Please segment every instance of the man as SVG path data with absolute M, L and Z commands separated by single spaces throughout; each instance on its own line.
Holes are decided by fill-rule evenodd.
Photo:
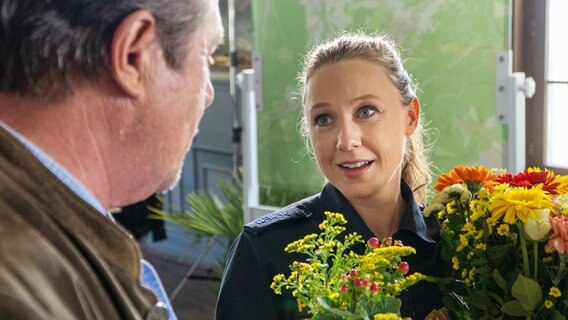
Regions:
M 140 201 L 155 192 L 166 190 L 177 183 L 184 157 L 190 146 L 205 108 L 211 104 L 214 93 L 209 79 L 208 62 L 223 35 L 217 0 L 0 0 L 0 319 L 157 319 L 165 314 L 154 294 L 140 283 L 140 250 L 124 229 L 105 216 L 109 209 Z

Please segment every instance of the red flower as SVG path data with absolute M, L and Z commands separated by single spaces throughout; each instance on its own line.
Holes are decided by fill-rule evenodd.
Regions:
M 553 172 L 548 170 L 542 171 L 537 168 L 530 168 L 516 175 L 508 173 L 501 175 L 497 181 L 500 183 L 506 183 L 512 186 L 519 187 L 532 188 L 538 185 L 542 185 L 542 189 L 550 194 L 554 195 L 557 194 L 557 187 L 561 184 L 555 180 L 555 176 Z

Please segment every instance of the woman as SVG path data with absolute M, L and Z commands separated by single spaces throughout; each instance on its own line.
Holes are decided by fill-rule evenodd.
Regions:
M 289 265 L 294 261 L 306 258 L 284 252 L 285 245 L 310 233 L 319 233 L 318 225 L 324 220 L 324 211 L 341 212 L 348 221 L 346 233 L 357 232 L 365 239 L 376 236 L 380 239 L 391 236 L 416 249 L 417 254 L 406 257 L 412 271 L 435 276 L 444 274 L 448 267 L 437 258 L 436 245 L 439 231 L 435 222 L 425 220 L 418 204 L 423 204 L 430 177 L 430 172 L 422 141 L 420 106 L 412 80 L 404 68 L 394 43 L 386 37 L 348 34 L 316 47 L 308 53 L 300 80 L 300 88 L 303 100 L 303 125 L 320 169 L 328 181 L 321 193 L 300 201 L 248 224 L 233 245 L 222 283 L 216 313 L 216 319 L 299 319 L 307 316 L 298 311 L 297 304 L 289 292 L 283 296 L 275 295 L 270 288 L 273 276 L 279 273 L 289 274 Z M 433 310 L 441 307 L 441 295 L 436 285 L 423 281 L 401 294 L 403 305 L 401 314 L 416 319 L 423 319 Z M 354 250 L 361 252 L 365 249 L 363 244 Z

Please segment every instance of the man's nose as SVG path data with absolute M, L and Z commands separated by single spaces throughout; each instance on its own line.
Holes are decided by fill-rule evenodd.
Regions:
M 210 106 L 214 100 L 214 94 L 215 94 L 213 86 L 211 82 L 211 80 L 208 80 L 206 85 L 205 92 L 205 106 L 206 108 Z

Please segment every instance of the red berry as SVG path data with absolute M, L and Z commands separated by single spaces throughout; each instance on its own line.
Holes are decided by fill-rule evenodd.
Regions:
M 359 278 L 358 277 L 358 271 L 354 268 L 352 268 L 349 273 L 349 276 L 353 279 Z
M 347 275 L 343 274 L 341 276 L 341 281 L 343 282 L 347 282 L 348 278 Z
M 371 237 L 367 242 L 368 247 L 373 248 L 373 249 L 378 248 L 379 244 L 379 239 L 375 237 Z
M 408 263 L 404 261 L 402 262 L 400 262 L 398 267 L 400 272 L 404 274 L 405 275 L 409 272 L 409 268 L 410 268 Z
M 343 285 L 342 287 L 341 285 L 340 292 L 341 294 L 345 294 L 344 295 L 349 293 L 349 287 L 347 285 Z
M 388 246 L 391 246 L 393 242 L 393 241 L 392 237 L 386 237 L 388 238 L 384 238 L 382 242 Z
M 376 283 L 372 283 L 370 287 L 370 291 L 373 293 L 378 293 L 380 289 L 379 285 Z
M 369 287 L 370 283 L 371 283 L 369 279 L 367 278 L 363 278 L 361 279 L 362 281 L 362 286 L 365 287 Z
M 358 279 L 354 280 L 354 287 L 358 288 L 363 287 L 364 287 L 364 283 L 363 279 Z

